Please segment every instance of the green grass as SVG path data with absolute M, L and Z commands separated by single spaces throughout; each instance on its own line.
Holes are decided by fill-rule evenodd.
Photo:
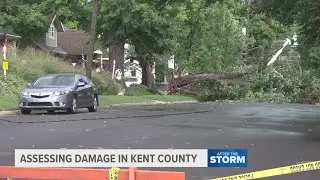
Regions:
M 120 96 L 112 95 L 110 96 L 100 96 L 99 98 L 100 102 L 100 106 L 108 106 L 113 104 L 132 103 L 148 103 L 156 101 L 172 102 L 185 101 L 189 101 L 196 100 L 190 97 L 177 95 L 169 96 L 152 95 L 138 96 Z M 0 102 L 0 111 L 17 110 L 18 104 L 18 97 L 14 95 L 9 95 L 11 96 L 2 96 Z
M 190 98 L 192 97 L 173 95 L 175 96 L 169 96 L 151 95 L 145 95 L 143 96 L 100 96 L 100 105 L 105 106 L 114 104 L 131 103 L 148 103 L 156 101 L 172 102 L 183 101 L 191 101 L 196 99 Z
M 2 96 L 0 99 L 0 111 L 16 110 L 18 106 L 18 97 L 13 95 L 9 95 L 11 96 Z

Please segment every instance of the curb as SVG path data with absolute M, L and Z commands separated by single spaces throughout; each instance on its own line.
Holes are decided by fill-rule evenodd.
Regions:
M 154 102 L 137 103 L 130 103 L 114 104 L 110 105 L 110 107 L 119 107 L 132 106 L 136 106 L 151 105 L 167 104 L 185 104 L 194 103 L 198 103 L 198 101 L 179 101 L 173 102 L 157 101 L 152 101 Z
M 154 102 L 137 103 L 130 103 L 114 104 L 110 105 L 100 106 L 100 108 L 118 107 L 132 106 L 136 106 L 151 105 L 168 104 L 183 104 L 196 103 L 199 101 L 178 101 L 174 102 L 156 101 L 152 101 Z M 14 110 L 12 111 L 0 111 L 0 116 L 7 116 L 20 114 L 20 111 L 18 110 Z
M 16 115 L 20 113 L 20 111 L 18 110 L 15 110 L 11 111 L 0 111 L 0 116 L 11 115 Z

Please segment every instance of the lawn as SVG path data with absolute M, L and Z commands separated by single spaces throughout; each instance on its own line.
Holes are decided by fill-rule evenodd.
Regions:
M 169 102 L 186 101 L 190 101 L 195 100 L 194 98 L 185 96 L 181 96 L 177 95 L 171 96 L 151 95 L 145 95 L 141 96 L 100 96 L 100 105 L 104 106 L 109 105 L 115 104 L 130 103 L 141 103 L 146 102 L 146 103 L 150 102 L 159 101 Z
M 99 98 L 100 102 L 100 106 L 106 106 L 114 104 L 133 103 L 148 103 L 156 101 L 172 102 L 185 101 L 191 101 L 195 100 L 194 98 L 190 97 L 177 95 L 169 96 L 154 95 L 134 96 L 121 96 L 111 95 L 109 96 L 100 96 Z M 18 101 L 18 97 L 16 96 L 2 96 L 0 100 L 0 111 L 12 110 L 16 110 L 17 109 Z

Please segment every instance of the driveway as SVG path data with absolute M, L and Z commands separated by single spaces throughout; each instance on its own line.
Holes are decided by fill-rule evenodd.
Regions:
M 249 167 L 237 169 L 217 168 L 157 168 L 152 170 L 164 170 L 185 171 L 189 180 L 202 180 L 217 177 L 226 176 L 277 167 L 290 165 L 306 161 L 320 160 L 320 108 L 308 105 L 247 104 L 222 104 L 216 107 L 214 103 L 195 103 L 187 104 L 117 107 L 103 108 L 94 114 L 83 111 L 73 115 L 62 113 L 49 114 L 38 112 L 28 115 L 0 116 L 0 165 L 14 165 L 14 148 L 41 148 L 103 148 L 107 149 L 116 148 L 122 149 L 133 148 L 170 148 L 185 149 L 230 148 L 247 148 L 249 152 Z M 320 171 L 316 171 L 271 178 L 266 178 L 273 180 L 288 180 L 317 179 L 320 175 Z

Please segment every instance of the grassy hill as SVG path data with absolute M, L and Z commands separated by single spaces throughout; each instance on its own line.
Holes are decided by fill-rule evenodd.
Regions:
M 16 55 L 12 54 L 8 54 L 9 69 L 7 72 L 7 77 L 4 78 L 2 67 L 0 70 L 0 111 L 7 110 L 14 110 L 18 108 L 18 96 L 27 84 L 31 82 L 41 74 L 65 72 L 76 72 L 85 74 L 85 69 L 81 68 L 74 68 L 70 62 L 66 62 L 49 54 L 31 48 L 18 51 Z M 194 98 L 182 96 L 171 96 L 166 98 L 149 92 L 145 87 L 139 85 L 128 88 L 124 96 L 117 96 L 120 90 L 120 85 L 106 75 L 93 72 L 93 82 L 98 86 L 100 97 L 100 104 L 103 106 L 122 103 L 146 103 L 158 101 L 170 102 L 177 101 L 194 100 Z
M 81 68 L 74 68 L 71 64 L 44 52 L 30 48 L 18 51 L 15 55 L 10 53 L 7 58 L 9 63 L 9 68 L 6 79 L 4 77 L 2 67 L 0 73 L 0 83 L 1 81 L 0 94 L 2 96 L 9 96 L 16 95 L 21 92 L 22 89 L 26 87 L 26 84 L 33 81 L 37 77 L 42 74 L 50 73 L 69 72 L 76 72 L 85 74 L 85 70 Z M 98 87 L 101 95 L 115 95 L 119 92 L 120 86 L 116 82 L 106 75 L 100 74 L 93 72 L 93 81 Z

